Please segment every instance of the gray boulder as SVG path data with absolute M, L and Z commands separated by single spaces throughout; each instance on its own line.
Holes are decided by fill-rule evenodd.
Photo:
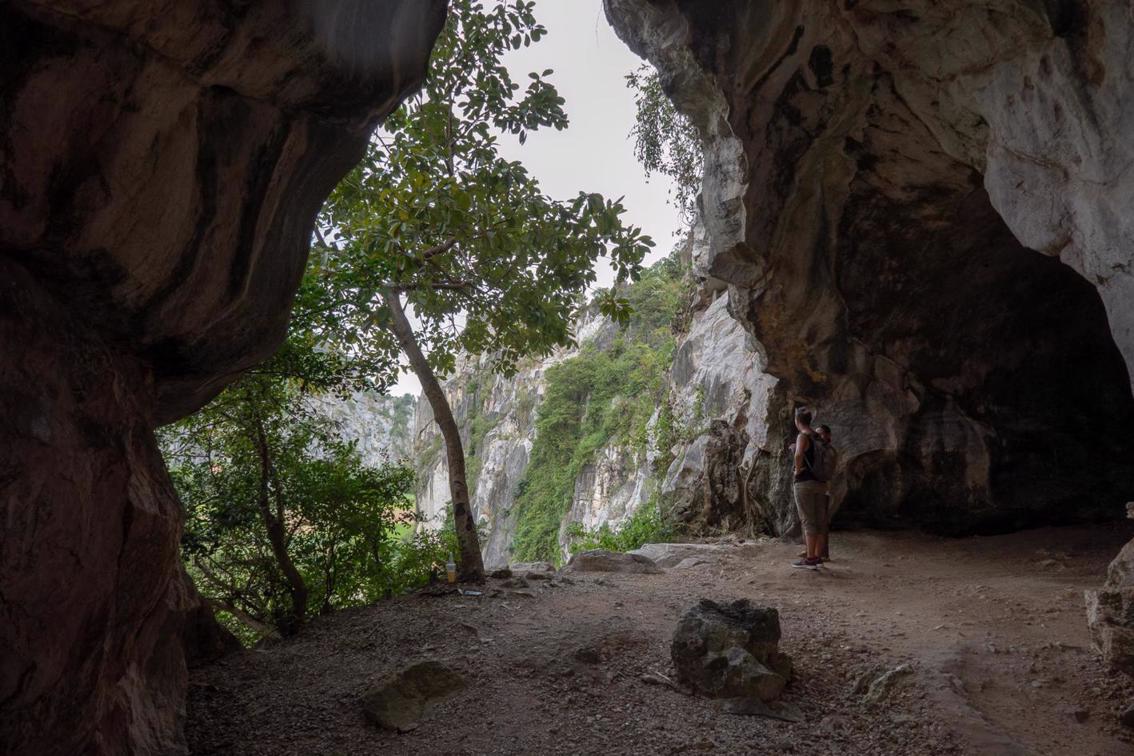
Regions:
M 1100 590 L 1086 591 L 1087 616 L 1093 643 L 1110 667 L 1134 676 L 1134 541 L 1130 541 L 1108 567 L 1106 583 Z
M 754 606 L 748 599 L 721 604 L 704 598 L 699 604 L 686 612 L 679 624 L 672 641 L 671 655 L 679 680 L 697 692 L 716 698 L 751 698 L 766 702 L 776 699 L 792 676 L 791 658 L 777 650 L 781 635 L 778 612 L 775 608 Z
M 647 574 L 659 574 L 663 571 L 650 559 L 639 554 L 614 552 L 605 550 L 594 550 L 579 553 L 572 556 L 567 565 L 563 568 L 563 572 L 601 572 Z
M 436 661 L 425 661 L 413 665 L 386 678 L 363 697 L 363 708 L 368 719 L 384 729 L 406 732 L 415 728 L 430 704 L 464 688 L 466 684 L 460 675 Z

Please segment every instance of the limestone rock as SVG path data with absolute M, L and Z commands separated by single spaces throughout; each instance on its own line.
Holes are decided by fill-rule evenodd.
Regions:
M 722 698 L 753 698 L 766 702 L 776 699 L 792 676 L 791 658 L 779 652 L 780 629 L 778 612 L 774 608 L 756 607 L 746 599 L 723 604 L 704 599 L 686 612 L 675 631 L 671 647 L 671 656 L 680 682 L 705 695 Z
M 902 664 L 890 669 L 877 667 L 868 671 L 859 677 L 851 692 L 863 696 L 864 701 L 871 704 L 880 703 L 888 698 L 901 681 L 914 673 L 913 667 L 909 664 Z
M 549 562 L 539 561 L 537 562 L 523 562 L 513 563 L 510 567 L 513 572 L 517 574 L 530 573 L 552 573 L 556 572 L 555 566 Z
M 1111 667 L 1134 676 L 1134 540 L 1125 546 L 1108 568 L 1106 581 L 1101 589 L 1086 592 L 1087 614 L 1093 643 Z
M 605 572 L 635 574 L 659 574 L 663 571 L 651 560 L 638 554 L 613 552 L 605 550 L 592 550 L 578 553 L 572 556 L 568 563 L 562 570 L 566 573 L 593 572 Z
M 651 560 L 660 567 L 667 568 L 676 566 L 690 559 L 697 559 L 702 561 L 713 560 L 725 555 L 733 555 L 744 558 L 752 558 L 758 554 L 759 549 L 753 544 L 736 545 L 715 543 L 649 543 L 627 553 L 641 555 Z
M 15 0 L 0 5 L 0 299 L 0 599 L 0 744 L 12 753 L 181 753 L 186 671 L 183 632 L 201 602 L 180 574 L 178 555 L 181 513 L 152 429 L 195 410 L 246 369 L 270 355 L 281 342 L 306 259 L 312 220 L 325 195 L 359 158 L 375 123 L 420 83 L 446 8 L 443 0 L 394 0 L 356 5 L 346 14 L 342 0 L 256 3 Z
M 965 2 L 841 3 L 660 2 L 656 0 L 605 0 L 606 13 L 622 39 L 659 69 L 664 89 L 699 128 L 706 146 L 702 205 L 708 249 L 695 266 L 715 290 L 727 283 L 727 311 L 743 325 L 774 396 L 815 405 L 820 421 L 831 425 L 846 468 L 836 488 L 840 520 L 872 525 L 912 525 L 958 534 L 1109 517 L 1134 487 L 1134 442 L 1124 430 L 1134 422 L 1134 264 L 1134 216 L 1124 212 L 1131 190 L 1132 61 L 1128 52 L 1134 31 L 1126 5 L 1103 0 L 1056 4 L 1011 0 L 1001 6 Z M 778 532 L 791 522 L 782 445 L 791 434 L 780 407 L 758 415 L 770 441 L 744 453 L 756 491 L 779 491 L 768 507 L 744 501 Z M 1115 441 L 1107 472 L 1096 474 L 1081 443 L 1087 428 Z M 735 485 L 726 475 L 687 500 L 694 514 L 710 498 L 733 505 Z M 690 448 L 676 473 L 701 481 L 708 457 L 704 445 Z M 742 441 L 716 433 L 720 450 L 740 448 Z M 755 428 L 732 423 L 730 434 Z
M 363 697 L 363 709 L 368 719 L 382 728 L 403 732 L 415 729 L 431 704 L 463 689 L 466 684 L 460 675 L 435 660 L 415 664 L 386 678 Z

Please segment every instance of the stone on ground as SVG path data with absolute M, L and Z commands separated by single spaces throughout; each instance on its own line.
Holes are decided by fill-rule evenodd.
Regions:
M 852 692 L 863 696 L 864 701 L 868 703 L 880 703 L 889 697 L 892 692 L 903 679 L 913 674 L 913 667 L 909 664 L 902 664 L 889 670 L 877 667 L 865 673 L 857 680 Z
M 363 699 L 363 708 L 368 719 L 383 728 L 400 732 L 406 732 L 416 728 L 421 718 L 430 704 L 464 688 L 465 682 L 461 676 L 437 661 L 425 661 L 413 665 L 384 679 L 378 686 L 366 694 Z
M 659 567 L 668 568 L 676 566 L 690 558 L 695 557 L 706 561 L 715 559 L 727 554 L 747 556 L 755 556 L 758 550 L 755 544 L 702 543 L 649 543 L 629 552 L 646 557 L 656 563 Z
M 563 572 L 601 572 L 647 574 L 659 574 L 663 571 L 650 559 L 639 554 L 614 552 L 605 550 L 594 550 L 579 553 L 572 556 L 568 563 L 564 568 Z
M 679 624 L 672 641 L 671 656 L 680 682 L 705 695 L 720 698 L 752 698 L 767 702 L 777 698 L 792 675 L 791 658 L 777 650 L 781 634 L 777 609 L 755 606 L 747 599 L 722 604 L 704 598 L 699 604 L 686 612 Z
M 1134 540 L 1126 545 L 1109 566 L 1105 583 L 1099 591 L 1086 591 L 1088 622 L 1094 644 L 1110 667 L 1134 676 Z

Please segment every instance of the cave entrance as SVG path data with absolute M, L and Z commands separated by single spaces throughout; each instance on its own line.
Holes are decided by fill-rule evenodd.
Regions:
M 897 206 L 877 192 L 853 210 L 844 230 L 839 286 L 848 296 L 848 328 L 878 354 L 887 354 L 906 367 L 907 388 L 918 406 L 904 422 L 904 439 L 894 451 L 867 455 L 851 464 L 852 487 L 844 507 L 843 522 L 876 526 L 917 525 L 949 535 L 1006 532 L 1032 527 L 1116 519 L 1134 488 L 1134 399 L 1125 362 L 1114 342 L 1098 290 L 1066 264 L 1023 247 L 1010 232 L 973 175 L 971 190 L 955 199 Z M 932 204 L 935 223 L 925 215 Z M 956 220 L 941 224 L 945 212 Z

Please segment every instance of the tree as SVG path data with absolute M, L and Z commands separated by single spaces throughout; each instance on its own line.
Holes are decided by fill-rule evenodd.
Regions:
M 689 118 L 677 110 L 665 92 L 658 71 L 648 64 L 644 64 L 626 77 L 628 87 L 635 92 L 636 121 L 630 135 L 635 139 L 635 155 L 648 174 L 655 172 L 670 177 L 674 182 L 671 201 L 682 213 L 687 224 L 691 227 L 697 218 L 697 201 L 703 174 L 703 143 L 699 133 Z
M 445 443 L 462 579 L 483 580 L 483 568 L 465 473 L 464 452 L 457 425 L 438 378 L 453 370 L 457 353 L 492 353 L 498 370 L 508 374 L 522 355 L 550 353 L 555 347 L 572 343 L 571 325 L 584 291 L 596 280 L 595 261 L 608 256 L 620 281 L 636 278 L 651 240 L 622 222 L 622 203 L 584 192 L 568 202 L 549 199 L 519 162 L 504 159 L 498 152 L 497 133 L 515 134 L 522 144 L 534 129 L 567 127 L 564 102 L 547 78 L 553 71 L 531 72 L 525 89 L 513 81 L 501 58 L 509 51 L 537 42 L 547 31 L 534 19 L 532 2 L 497 3 L 490 10 L 474 0 L 456 0 L 434 52 L 426 87 L 387 120 L 361 163 L 332 194 L 319 219 L 319 273 L 334 301 L 326 310 L 338 321 L 350 321 L 374 354 L 401 349 L 420 381 Z M 628 315 L 628 304 L 613 287 L 600 301 L 604 312 L 623 321 Z
M 249 372 L 198 413 L 160 432 L 168 468 L 187 513 L 181 551 L 187 568 L 204 596 L 245 640 L 296 633 L 313 610 L 324 614 L 340 606 L 369 602 L 425 581 L 455 543 L 450 534 L 417 534 L 406 541 L 402 536 L 410 529 L 413 471 L 397 464 L 364 465 L 353 445 L 342 441 L 338 426 L 314 409 L 310 396 L 333 391 L 342 394 L 377 387 L 373 375 L 387 375 L 393 367 L 385 352 L 357 348 L 347 355 L 327 346 L 326 340 L 348 341 L 350 336 L 318 304 L 327 298 L 308 275 L 298 298 L 306 305 L 292 321 L 286 345 L 268 362 Z

